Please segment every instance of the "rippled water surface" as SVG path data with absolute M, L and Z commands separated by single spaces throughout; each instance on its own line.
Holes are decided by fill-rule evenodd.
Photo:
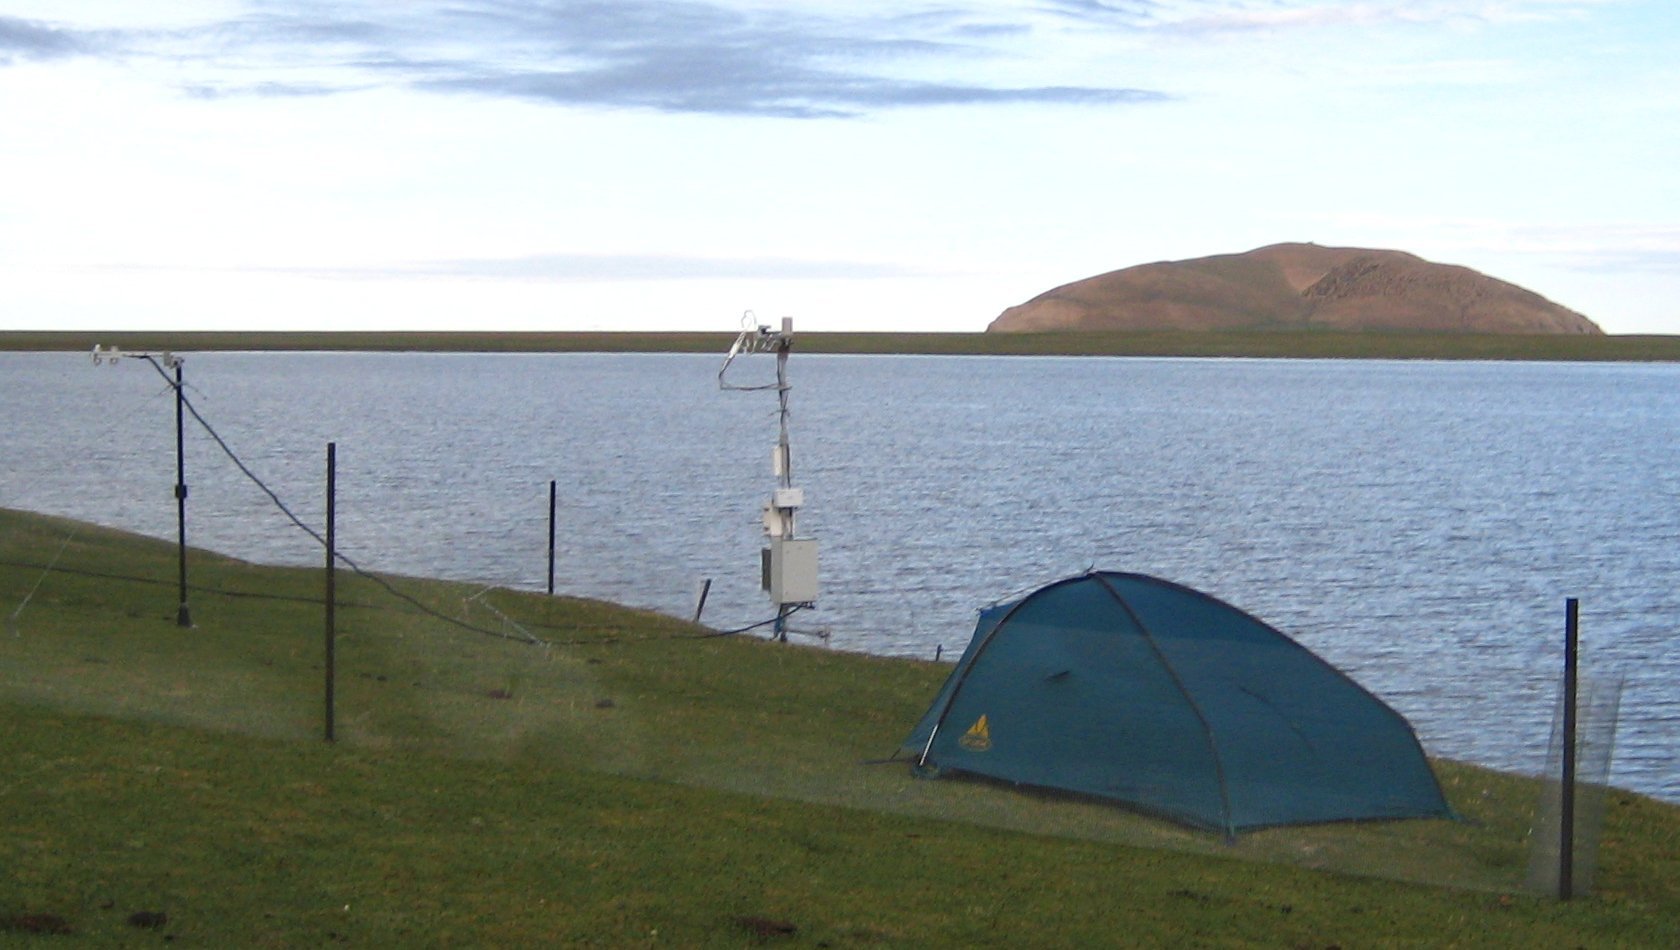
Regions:
M 1091 567 L 1148 572 L 1202 589 L 1264 618 L 1340 666 L 1407 715 L 1432 753 L 1530 772 L 1541 768 L 1557 688 L 1565 597 L 1581 598 L 1585 672 L 1626 679 L 1613 780 L 1680 802 L 1680 366 L 1638 365 L 825 356 L 796 354 L 791 362 L 794 476 L 808 498 L 800 529 L 821 540 L 823 598 L 802 625 L 829 628 L 835 648 L 924 657 L 965 644 L 979 605 Z M 541 588 L 545 585 L 548 481 L 559 482 L 559 589 L 682 614 L 691 612 L 699 580 L 714 579 L 705 619 L 718 628 L 750 623 L 771 614 L 758 588 L 759 506 L 774 484 L 768 465 L 776 430 L 774 394 L 718 391 L 718 357 L 699 355 L 530 355 L 191 354 L 185 366 L 189 397 L 238 455 L 307 523 L 322 521 L 325 443 L 338 443 L 340 544 L 358 563 L 377 569 Z M 0 503 L 174 537 L 174 404 L 163 381 L 143 362 L 93 368 L 84 355 L 0 353 Z M 314 564 L 320 555 L 197 427 L 188 429 L 189 535 L 192 543 L 259 561 Z M 733 371 L 762 382 L 774 375 L 769 357 L 745 357 Z

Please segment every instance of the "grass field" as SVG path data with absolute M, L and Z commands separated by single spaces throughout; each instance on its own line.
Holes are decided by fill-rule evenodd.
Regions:
M 1680 336 L 1610 336 L 1317 332 L 1160 332 L 1056 332 L 1017 334 L 955 333 L 799 333 L 795 344 L 800 352 L 882 354 L 1161 356 L 1299 358 L 1351 358 L 1594 361 L 1680 361 Z M 0 351 L 90 351 L 95 344 L 134 350 L 216 351 L 221 350 L 288 351 L 338 350 L 373 351 L 540 352 L 688 352 L 723 353 L 734 339 L 734 332 L 553 332 L 274 332 L 0 331 Z
M 324 743 L 322 572 L 269 568 L 193 551 L 192 630 L 176 627 L 173 546 L 57 519 L 0 510 L 0 708 L 5 714 L 0 785 L 0 945 L 62 927 L 92 945 L 304 945 L 1047 946 L 1680 945 L 1680 810 L 1631 793 L 1611 792 L 1593 896 L 1562 904 L 1523 893 L 1536 783 L 1448 762 L 1437 766 L 1460 821 L 1409 821 L 1260 832 L 1233 844 L 1100 805 L 969 782 L 917 780 L 902 763 L 866 764 L 890 754 L 942 682 L 946 667 L 721 636 L 666 617 L 594 602 L 391 577 L 423 610 L 357 577 L 340 577 L 335 744 Z M 535 645 L 489 634 L 540 637 Z

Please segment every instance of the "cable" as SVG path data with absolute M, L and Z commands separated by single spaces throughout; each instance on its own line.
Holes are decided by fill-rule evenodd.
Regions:
M 82 529 L 83 524 L 72 519 L 57 551 L 47 564 L 41 567 L 41 572 L 28 593 L 15 609 L 6 617 L 5 628 L 15 636 L 21 636 L 17 621 L 47 577 L 54 569 L 69 544 Z M 106 431 L 114 431 L 122 428 L 141 412 L 137 406 L 125 416 L 101 415 L 107 420 Z M 34 486 L 47 477 L 45 472 L 33 478 L 14 494 L 27 498 Z
M 17 621 L 47 576 L 53 569 L 75 535 L 79 531 L 79 527 L 73 525 L 64 537 L 58 550 L 50 561 L 43 569 L 28 593 L 6 620 L 6 628 L 14 637 L 21 636 Z
M 708 639 L 736 635 L 774 624 L 779 620 L 783 620 L 809 607 L 809 604 L 799 604 L 791 607 L 785 614 L 748 625 L 728 630 L 712 631 L 705 634 L 675 637 L 679 639 Z
M 369 581 L 426 616 L 481 635 L 546 647 L 561 645 L 581 645 L 615 641 L 552 641 L 537 637 L 482 598 L 487 588 L 465 601 L 482 603 L 506 623 L 518 629 L 523 637 L 478 626 L 441 612 L 398 590 L 383 578 L 364 569 L 349 557 L 335 550 L 332 555 L 358 576 Z M 242 473 L 266 495 L 280 512 L 325 550 L 327 544 L 323 536 L 299 518 L 238 456 L 182 391 L 179 396 L 184 407 Z M 666 638 L 637 638 L 636 642 L 659 639 L 710 639 L 736 635 L 771 625 L 811 606 L 801 603 L 780 616 L 737 628 L 698 635 L 679 634 Z M 176 383 L 149 353 L 142 356 L 173 389 Z M 549 625 L 534 622 L 530 625 L 554 629 Z
M 502 637 L 536 645 L 555 646 L 593 646 L 661 642 L 671 640 L 695 640 L 719 638 L 752 631 L 772 624 L 778 619 L 773 617 L 747 626 L 701 634 L 675 634 L 629 638 L 607 637 L 596 639 L 555 639 Z M 325 603 L 321 597 L 240 590 L 191 584 L 188 589 L 193 593 L 239 599 L 263 600 L 319 605 Z M 560 624 L 529 619 L 517 622 L 489 603 L 483 596 L 496 588 L 486 588 L 466 600 L 485 605 L 505 621 L 523 631 L 529 627 L 558 631 L 610 631 L 623 629 L 617 624 L 598 625 Z M 157 586 L 174 586 L 174 580 L 69 567 L 56 567 L 56 573 Z M 57 557 L 51 564 L 0 559 L 0 566 L 42 570 L 42 577 L 55 569 Z M 417 612 L 442 619 L 475 632 L 504 636 L 463 622 L 420 605 Z M 391 608 L 361 601 L 337 601 L 337 607 L 350 609 L 387 610 Z M 784 616 L 791 616 L 810 605 L 797 605 Z M 414 605 L 414 600 L 399 593 L 399 599 Z M 8 628 L 15 632 L 15 624 L 8 620 Z M 13 618 L 22 610 L 21 604 Z
M 301 595 L 239 590 L 190 583 L 188 590 L 192 593 L 238 599 L 262 600 L 315 605 L 324 605 L 324 598 Z M 156 586 L 174 586 L 175 580 L 59 566 L 55 573 Z M 609 631 L 622 629 L 620 625 L 555 624 L 532 620 L 520 621 L 508 620 L 523 627 L 534 627 L 551 630 L 590 631 Z M 649 642 L 680 638 L 694 638 L 687 634 L 667 637 L 641 637 L 625 640 L 616 637 L 588 640 L 546 641 L 554 645 L 593 645 L 624 642 Z M 50 570 L 54 566 L 36 561 L 21 561 L 0 559 L 0 567 L 12 567 L 30 570 Z M 391 606 L 359 601 L 336 601 L 338 608 L 372 610 L 393 610 Z
M 243 474 L 268 496 L 273 503 L 284 515 L 325 549 L 326 541 L 320 534 L 296 516 L 282 500 L 253 472 L 238 457 L 219 434 L 199 412 L 190 400 L 182 393 L 182 403 L 195 419 Z M 141 356 L 173 387 L 174 382 L 150 354 Z M 357 572 L 362 573 L 349 559 L 335 551 L 335 555 Z
M 179 392 L 181 402 L 221 449 L 243 474 L 258 487 L 289 520 L 313 539 L 325 550 L 327 546 L 325 538 L 299 518 L 238 456 L 183 393 Z M 510 640 L 522 640 L 531 644 L 549 646 L 547 642 L 535 637 L 526 639 L 475 626 L 429 607 L 411 596 L 401 592 L 380 577 L 365 570 L 341 552 L 334 550 L 332 554 L 355 574 L 379 586 L 392 596 L 408 603 L 421 612 L 436 619 L 483 635 Z M 149 353 L 142 357 L 174 388 L 175 382 Z

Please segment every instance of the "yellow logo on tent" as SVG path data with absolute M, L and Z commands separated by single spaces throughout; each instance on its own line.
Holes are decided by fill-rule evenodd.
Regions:
M 959 740 L 959 745 L 966 750 L 978 752 L 988 751 L 992 746 L 987 715 L 982 714 Z

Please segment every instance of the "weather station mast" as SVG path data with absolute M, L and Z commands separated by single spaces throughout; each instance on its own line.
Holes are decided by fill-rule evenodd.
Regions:
M 124 357 L 144 360 L 152 366 L 173 389 L 175 401 L 176 482 L 174 490 L 177 511 L 179 595 L 176 621 L 178 626 L 188 628 L 193 627 L 188 600 L 186 520 L 186 506 L 188 490 L 185 478 L 183 411 L 185 400 L 181 357 L 169 351 L 158 353 L 123 351 L 115 346 L 106 348 L 96 343 L 91 354 L 94 366 L 105 364 L 114 366 Z M 166 370 L 173 370 L 173 381 Z
M 772 471 L 778 483 L 762 510 L 762 521 L 766 542 L 761 551 L 761 585 L 777 611 L 773 629 L 774 640 L 786 642 L 789 631 L 787 620 L 793 612 L 814 606 L 818 590 L 818 541 L 797 536 L 797 513 L 804 503 L 803 490 L 793 485 L 789 435 L 789 393 L 787 365 L 794 338 L 792 317 L 782 318 L 780 331 L 758 323 L 750 310 L 743 315 L 743 328 L 730 348 L 717 378 L 721 389 L 732 391 L 776 391 L 778 398 L 779 437 L 772 453 Z M 726 375 L 737 356 L 752 353 L 775 353 L 777 370 L 775 383 L 744 385 L 729 382 Z

